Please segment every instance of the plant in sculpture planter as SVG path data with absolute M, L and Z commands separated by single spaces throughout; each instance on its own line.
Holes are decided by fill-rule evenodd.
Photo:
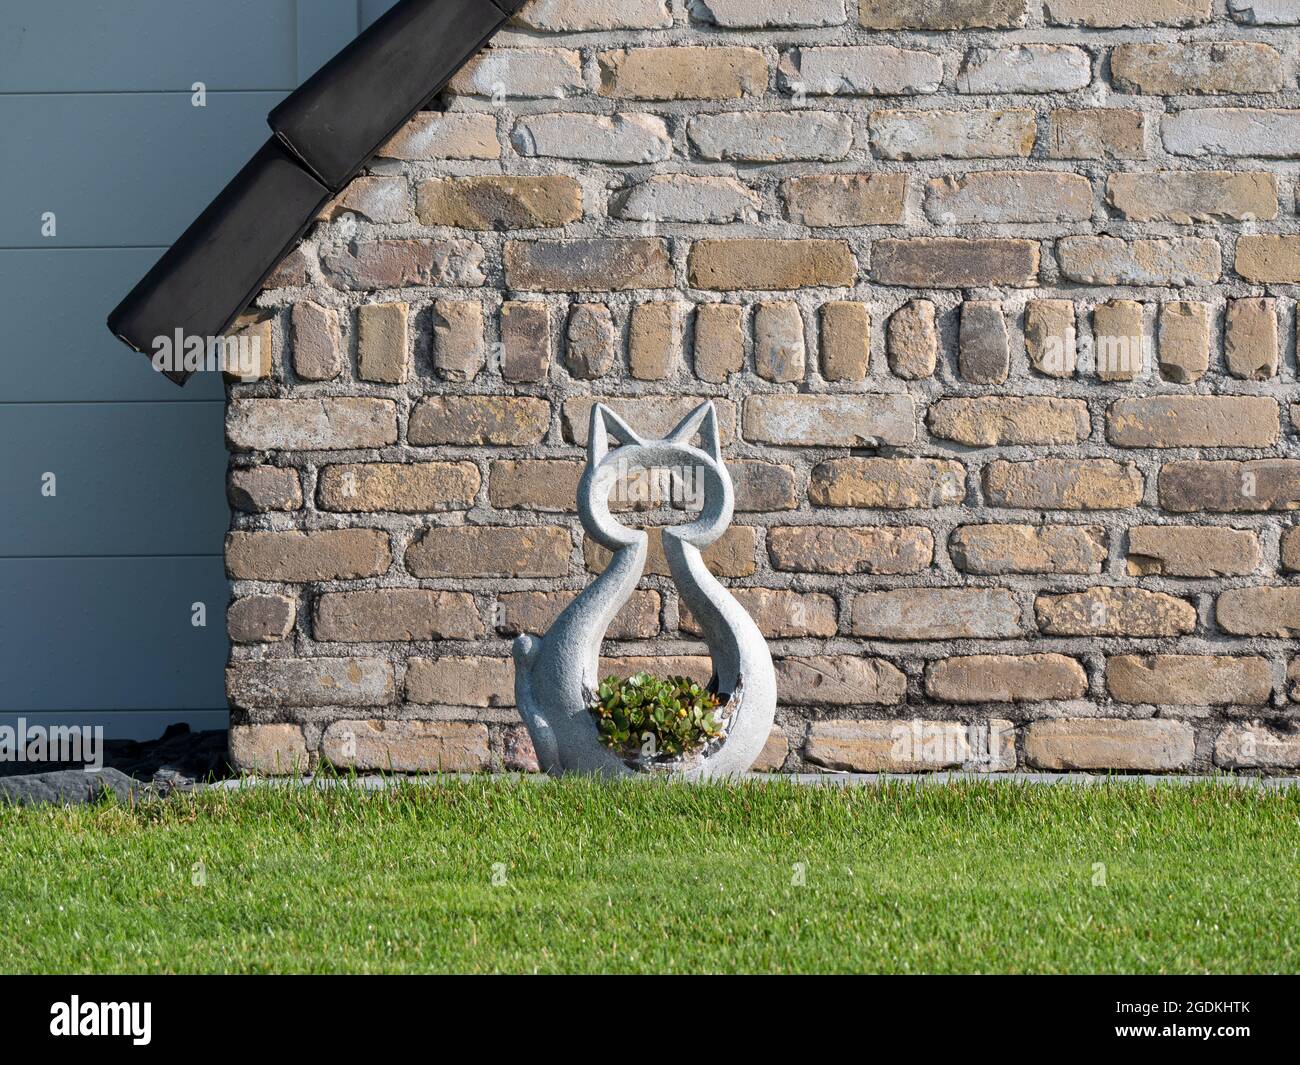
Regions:
M 713 692 L 686 678 L 672 677 L 662 680 L 642 671 L 625 680 L 612 676 L 601 682 L 591 709 L 596 718 L 601 737 L 606 746 L 618 752 L 629 765 L 653 767 L 656 762 L 669 763 L 695 755 L 726 736 L 727 714 L 722 700 Z
M 716 411 L 711 403 L 704 403 L 662 440 L 645 440 L 604 405 L 595 404 L 591 414 L 587 466 L 579 487 L 578 504 L 582 523 L 591 539 L 613 553 L 608 567 L 569 606 L 542 637 L 522 636 L 514 644 L 517 707 L 531 736 L 542 768 L 549 774 L 584 773 L 615 777 L 653 770 L 674 772 L 691 779 L 729 776 L 747 771 L 761 752 L 773 724 L 776 699 L 775 674 L 769 650 L 753 619 L 705 567 L 701 552 L 716 541 L 730 525 L 734 507 L 733 485 L 722 459 Z M 648 547 L 647 532 L 622 525 L 609 511 L 610 490 L 629 468 L 692 470 L 703 488 L 703 509 L 692 523 L 662 530 L 664 552 L 680 598 L 700 626 L 713 662 L 713 677 L 706 689 L 669 681 L 670 693 L 651 677 L 639 685 L 655 684 L 653 705 L 687 704 L 692 723 L 696 707 L 719 713 L 717 733 L 674 755 L 662 737 L 653 757 L 642 756 L 640 746 L 625 759 L 626 744 L 609 745 L 595 704 L 605 702 L 598 676 L 600 645 L 613 619 L 635 591 L 644 570 Z M 615 681 L 606 689 L 610 702 L 623 702 L 623 686 Z M 622 446 L 610 451 L 610 435 Z M 628 742 L 634 737 L 628 718 Z M 695 730 L 682 735 L 700 739 Z M 699 434 L 700 448 L 690 443 Z

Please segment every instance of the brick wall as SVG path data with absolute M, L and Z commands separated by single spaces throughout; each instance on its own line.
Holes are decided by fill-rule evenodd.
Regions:
M 511 637 L 542 628 L 601 565 L 572 513 L 591 400 L 601 396 L 642 430 L 666 429 L 702 396 L 716 400 L 739 501 L 735 525 L 710 558 L 771 639 L 783 696 L 764 767 L 1190 770 L 1300 766 L 1294 637 L 1300 629 L 1295 285 L 1299 283 L 1300 5 L 1293 0 L 861 0 L 581 0 L 537 0 L 451 88 L 447 112 L 417 116 L 340 200 L 268 286 L 250 325 L 275 341 L 268 379 L 230 388 L 233 750 L 243 765 L 262 769 L 323 758 L 364 769 L 530 767 L 532 752 L 512 710 Z M 607 653 L 628 669 L 647 656 L 674 656 L 673 668 L 708 671 L 662 565 L 652 564 L 641 591 L 614 625 Z

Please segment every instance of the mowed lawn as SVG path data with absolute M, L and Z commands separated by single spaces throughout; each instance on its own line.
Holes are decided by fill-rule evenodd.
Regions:
M 1300 963 L 1300 793 L 1223 785 L 1159 786 L 1120 782 L 1089 788 L 1008 782 L 836 789 L 771 783 L 701 786 L 483 780 L 401 785 L 379 792 L 282 788 L 210 793 L 131 807 L 0 808 L 0 968 L 14 972 L 726 972 L 1172 972 L 1297 971 Z

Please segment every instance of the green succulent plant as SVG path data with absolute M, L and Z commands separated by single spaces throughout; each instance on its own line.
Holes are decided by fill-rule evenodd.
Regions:
M 680 677 L 659 678 L 641 671 L 625 680 L 612 675 L 599 684 L 591 709 L 597 720 L 602 741 L 623 756 L 677 757 L 702 747 L 726 733 L 719 711 L 723 704 L 717 695 L 688 678 Z

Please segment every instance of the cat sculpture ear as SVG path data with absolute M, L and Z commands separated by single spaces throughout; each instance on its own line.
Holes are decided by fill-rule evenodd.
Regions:
M 645 440 L 629 427 L 623 420 L 604 404 L 598 403 L 591 408 L 588 447 L 588 464 L 593 469 L 603 461 L 609 451 L 608 438 L 611 434 L 622 444 L 645 445 Z
M 701 438 L 701 449 L 718 463 L 722 458 L 716 407 L 709 401 L 702 404 L 683 420 L 666 438 L 667 442 L 680 445 L 688 445 L 698 432 Z

